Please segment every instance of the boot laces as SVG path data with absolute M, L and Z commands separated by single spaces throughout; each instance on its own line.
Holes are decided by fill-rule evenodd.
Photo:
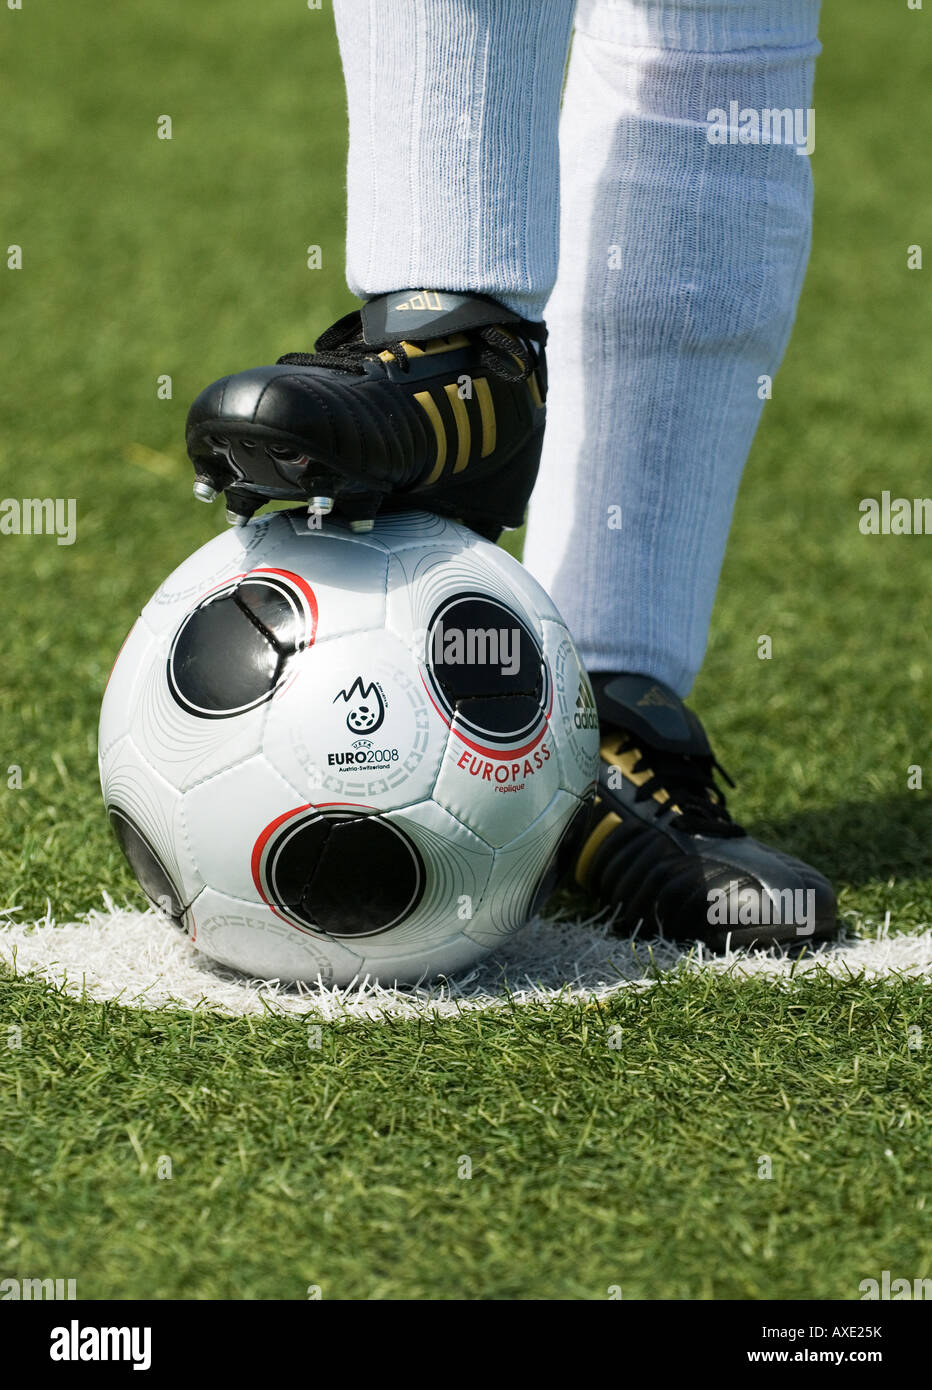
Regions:
M 401 371 L 409 371 L 410 361 L 405 345 L 401 342 L 385 343 L 382 348 L 364 341 L 360 315 L 357 310 L 341 319 L 317 339 L 314 353 L 287 353 L 278 359 L 278 364 L 323 367 L 358 375 L 366 375 L 365 360 L 379 357 L 379 351 L 389 349 Z M 514 326 L 514 330 L 495 325 L 469 330 L 467 335 L 481 341 L 480 362 L 487 371 L 507 382 L 518 382 L 527 379 L 538 365 L 536 355 L 522 338 L 544 345 L 546 332 L 543 324 L 521 319 Z
M 691 756 L 654 748 L 641 749 L 632 739 L 622 745 L 623 749 L 636 751 L 639 756 L 633 767 L 634 774 L 651 773 L 637 788 L 634 800 L 642 801 L 661 791 L 666 792 L 670 800 L 665 805 L 678 808 L 672 815 L 671 823 L 673 827 L 686 833 L 718 836 L 727 838 L 746 835 L 746 831 L 733 820 L 727 808 L 726 796 L 716 782 L 716 771 L 732 789 L 736 784 L 714 756 Z

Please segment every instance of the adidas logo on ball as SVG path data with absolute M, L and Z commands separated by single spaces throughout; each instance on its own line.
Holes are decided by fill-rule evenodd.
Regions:
M 592 693 L 587 683 L 581 680 L 576 701 L 576 707 L 574 715 L 574 724 L 577 729 L 598 730 L 599 724 Z

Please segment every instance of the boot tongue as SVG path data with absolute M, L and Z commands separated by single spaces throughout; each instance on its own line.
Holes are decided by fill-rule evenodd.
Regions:
M 629 732 L 636 740 L 658 749 L 690 757 L 712 758 L 713 754 L 703 727 L 696 716 L 666 684 L 649 677 L 633 674 L 603 676 L 595 675 L 592 679 L 600 721 L 605 725 Z
M 365 343 L 371 346 L 381 346 L 404 340 L 417 342 L 496 324 L 521 322 L 520 316 L 489 297 L 459 294 L 447 291 L 425 290 L 407 290 L 378 296 L 365 302 L 360 310 Z

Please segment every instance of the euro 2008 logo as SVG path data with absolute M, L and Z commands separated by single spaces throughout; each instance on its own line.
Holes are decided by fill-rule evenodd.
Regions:
M 385 716 L 385 698 L 381 687 L 375 682 L 364 683 L 362 676 L 358 676 L 349 688 L 338 692 L 334 699 L 334 704 L 342 700 L 347 707 L 346 724 L 350 731 L 359 734 L 372 734 L 381 727 Z

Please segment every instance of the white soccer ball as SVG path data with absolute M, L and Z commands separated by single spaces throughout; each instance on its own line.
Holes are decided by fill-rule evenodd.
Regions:
M 545 900 L 575 847 L 595 785 L 599 739 L 591 689 L 565 625 L 547 595 L 515 559 L 460 525 L 421 512 L 386 517 L 363 537 L 333 522 L 309 531 L 303 510 L 272 513 L 213 539 L 179 566 L 144 608 L 119 654 L 103 700 L 98 743 L 102 792 L 114 831 L 144 892 L 207 955 L 252 977 L 344 985 L 368 977 L 389 985 L 460 971 L 507 940 Z

